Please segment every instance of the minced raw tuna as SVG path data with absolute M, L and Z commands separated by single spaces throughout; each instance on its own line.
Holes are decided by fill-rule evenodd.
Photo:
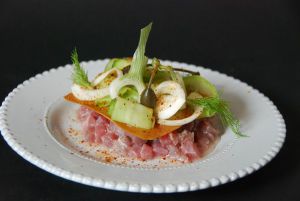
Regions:
M 185 125 L 179 129 L 160 138 L 155 140 L 143 140 L 130 134 L 125 132 L 114 124 L 97 113 L 83 106 L 82 105 L 78 111 L 78 118 L 82 125 L 82 129 L 85 140 L 91 143 L 95 143 L 103 145 L 109 148 L 112 147 L 117 147 L 122 155 L 143 160 L 149 160 L 158 157 L 166 157 L 187 162 L 192 162 L 204 156 L 213 147 L 220 137 L 220 129 L 216 124 L 213 118 L 209 118 L 201 120 L 197 120 Z

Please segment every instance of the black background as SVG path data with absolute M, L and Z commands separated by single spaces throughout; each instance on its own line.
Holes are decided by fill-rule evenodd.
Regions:
M 287 138 L 283 148 L 276 158 L 264 168 L 247 177 L 229 184 L 206 190 L 187 193 L 160 195 L 126 193 L 94 188 L 68 181 L 52 175 L 26 162 L 9 147 L 4 140 L 0 140 L 0 201 L 13 200 L 81 200 L 152 200 L 289 200 L 300 200 L 299 184 L 300 172 L 299 141 L 298 117 L 300 113 L 299 104 L 300 30 L 300 9 L 298 1 L 270 0 L 232 0 L 170 1 L 166 0 L 130 1 L 113 0 L 109 1 L 32 0 L 23 1 L 13 0 L 0 0 L 0 99 L 3 100 L 8 93 L 20 83 L 34 75 L 48 69 L 69 63 L 70 52 L 76 45 L 81 60 L 92 60 L 109 57 L 131 56 L 136 46 L 140 28 L 151 21 L 154 23 L 147 49 L 147 56 L 202 65 L 236 77 L 258 89 L 273 100 L 285 118 L 287 126 Z

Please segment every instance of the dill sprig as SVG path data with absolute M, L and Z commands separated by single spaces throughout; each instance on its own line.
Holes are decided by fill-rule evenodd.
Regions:
M 218 113 L 222 122 L 224 126 L 229 126 L 234 133 L 235 134 L 240 137 L 244 137 L 247 136 L 243 134 L 240 130 L 240 124 L 239 120 L 235 119 L 232 113 L 229 108 L 228 103 L 224 100 L 223 100 L 218 96 L 216 97 L 207 97 L 195 99 L 190 99 L 187 101 L 191 104 L 199 106 L 204 108 L 209 111 L 213 113 Z
M 74 66 L 72 75 L 72 79 L 73 83 L 74 83 L 86 88 L 92 88 L 92 86 L 88 79 L 88 76 L 86 71 L 81 67 L 79 62 L 78 55 L 76 48 L 75 48 L 72 53 L 71 55 L 71 59 Z

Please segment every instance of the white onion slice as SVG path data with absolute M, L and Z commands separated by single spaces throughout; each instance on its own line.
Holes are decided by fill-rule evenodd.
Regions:
M 95 100 L 99 98 L 102 98 L 108 95 L 109 95 L 109 86 L 103 88 L 97 89 L 90 89 L 83 87 L 80 86 L 76 84 L 73 84 L 72 88 L 71 88 L 73 95 L 77 98 L 81 100 L 87 101 L 91 101 Z M 122 71 L 116 68 L 113 68 L 113 69 L 98 75 L 91 83 L 94 87 L 100 83 L 109 75 L 115 72 L 117 76 L 115 79 L 118 78 L 122 77 L 123 75 Z
M 122 71 L 116 68 L 112 68 L 114 69 L 110 69 L 110 70 L 100 74 L 97 76 L 96 77 L 92 82 L 93 87 L 94 86 L 98 85 L 101 81 L 105 79 L 107 76 L 115 71 L 117 75 L 116 79 L 117 78 L 118 78 L 122 76 L 123 76 L 123 75 Z
M 156 86 L 155 91 L 156 97 L 157 95 L 157 100 L 155 109 L 155 113 L 157 114 L 158 119 L 168 119 L 174 115 L 185 103 L 186 101 L 186 95 L 183 88 L 182 89 L 181 85 L 174 81 L 165 81 Z
M 98 98 L 102 98 L 108 95 L 109 95 L 109 89 L 108 87 L 100 89 L 88 89 L 80 86 L 74 83 L 71 89 L 73 95 L 77 98 L 81 100 L 88 101 L 92 101 L 97 99 Z
M 180 126 L 186 124 L 187 124 L 193 121 L 201 115 L 203 108 L 201 107 L 195 107 L 194 113 L 190 116 L 186 118 L 178 120 L 172 120 L 158 119 L 157 123 L 162 125 L 171 126 Z
M 203 110 L 203 108 L 195 105 L 193 114 L 186 118 L 178 120 L 174 120 L 158 119 L 157 123 L 162 125 L 173 126 L 180 126 L 186 124 L 187 124 L 193 121 L 200 116 Z M 193 99 L 197 98 L 201 98 L 202 97 L 199 93 L 195 92 L 193 92 L 189 94 L 188 98 Z

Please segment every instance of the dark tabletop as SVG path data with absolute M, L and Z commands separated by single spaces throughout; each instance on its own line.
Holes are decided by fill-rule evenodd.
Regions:
M 109 57 L 131 56 L 136 46 L 139 33 L 138 29 L 150 22 L 154 22 L 147 49 L 147 55 L 205 66 L 236 77 L 258 89 L 274 101 L 285 118 L 287 126 L 287 138 L 283 148 L 271 163 L 249 176 L 228 184 L 206 190 L 187 193 L 158 195 L 127 193 L 95 188 L 65 180 L 39 169 L 23 159 L 12 150 L 2 138 L 0 142 L 0 201 L 17 200 L 54 201 L 77 200 L 157 200 L 262 200 L 300 200 L 300 159 L 298 155 L 300 146 L 299 123 L 300 106 L 299 84 L 300 62 L 300 1 L 270 0 L 236 0 L 216 1 L 212 0 L 190 1 L 170 1 L 153 0 L 143 1 L 139 0 L 131 1 L 112 0 L 108 1 L 34 0 L 21 1 L 15 0 L 0 0 L 0 100 L 2 101 L 9 92 L 20 83 L 34 75 L 48 69 L 69 63 L 70 51 L 77 46 L 81 60 L 92 60 Z

